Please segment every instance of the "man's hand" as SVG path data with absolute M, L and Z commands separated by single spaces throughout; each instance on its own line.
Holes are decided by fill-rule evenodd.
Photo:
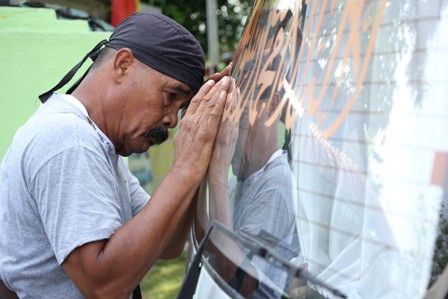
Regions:
M 222 121 L 219 129 L 212 156 L 209 169 L 208 176 L 210 191 L 213 198 L 210 208 L 212 217 L 228 227 L 233 229 L 233 221 L 230 206 L 228 176 L 229 168 L 234 152 L 238 136 L 238 121 L 228 117 Z M 236 103 L 238 103 L 239 91 L 235 86 L 233 79 L 232 78 L 231 92 L 228 96 L 231 100 L 227 101 L 225 112 L 229 116 L 236 108 Z
M 239 120 L 235 120 L 228 117 L 222 121 L 219 128 L 210 164 L 209 172 L 209 176 L 216 180 L 227 180 L 227 174 L 234 152 L 237 140 Z M 231 99 L 227 101 L 224 114 L 231 115 L 236 108 L 235 106 L 238 102 L 239 94 L 239 89 L 236 88 L 233 78 L 228 96 Z
M 194 183 L 198 185 L 202 179 L 209 164 L 213 147 L 221 120 L 227 97 L 231 81 L 229 77 L 225 76 L 216 84 L 211 79 L 203 86 L 192 100 L 186 113 L 181 121 L 179 130 L 176 135 L 174 141 L 175 153 L 174 162 L 171 170 L 178 174 L 185 175 Z

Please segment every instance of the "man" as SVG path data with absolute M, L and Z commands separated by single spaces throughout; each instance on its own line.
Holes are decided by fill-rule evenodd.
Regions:
M 56 87 L 40 97 L 44 103 L 16 134 L 0 168 L 0 274 L 4 284 L 21 298 L 127 298 L 158 258 L 173 258 L 181 252 L 191 221 L 191 212 L 194 208 L 193 196 L 206 171 L 230 84 L 230 79 L 224 76 L 217 85 L 212 79 L 203 85 L 204 57 L 199 44 L 186 29 L 165 16 L 149 13 L 140 13 L 132 16 L 118 26 L 103 50 L 101 42 L 89 55 L 97 60 L 82 80 L 70 89 L 71 95 L 52 93 L 70 79 L 82 63 L 78 64 Z M 178 110 L 189 106 L 175 137 L 175 155 L 173 164 L 160 186 L 151 197 L 143 191 L 120 157 L 143 152 L 153 145 L 163 142 L 168 136 L 167 129 L 176 127 Z

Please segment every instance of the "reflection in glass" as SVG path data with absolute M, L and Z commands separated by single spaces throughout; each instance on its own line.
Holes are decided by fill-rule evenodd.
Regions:
M 235 177 L 230 183 L 230 201 L 233 212 L 233 230 L 249 234 L 257 238 L 263 244 L 272 249 L 279 255 L 289 260 L 295 258 L 298 254 L 298 242 L 292 198 L 292 172 L 289 164 L 287 151 L 278 147 L 279 125 L 275 123 L 267 128 L 265 122 L 277 104 L 273 101 L 268 104 L 269 106 L 263 113 L 259 114 L 254 124 L 250 126 L 248 118 L 248 112 L 244 111 L 240 121 L 239 132 L 234 155 L 232 161 L 232 167 Z M 275 283 L 283 288 L 286 282 L 286 275 L 273 264 L 256 257 L 251 262 Z M 269 291 L 261 287 L 257 291 L 265 293 L 256 297 L 268 297 Z
M 430 281 L 434 287 L 448 285 L 448 247 L 443 244 L 447 215 L 446 211 L 448 172 L 448 80 L 445 74 L 448 64 L 448 6 L 447 1 L 328 0 L 274 1 L 256 1 L 235 57 L 233 73 L 235 80 L 232 104 L 226 108 L 210 166 L 207 186 L 203 186 L 204 195 L 198 203 L 198 227 L 196 238 L 214 220 L 276 252 L 286 260 L 322 281 L 340 290 L 351 298 L 422 298 Z M 283 293 L 294 298 L 332 297 L 325 289 L 311 283 L 294 279 L 269 259 L 256 258 L 243 246 L 225 238 L 215 237 L 209 251 L 209 265 L 230 285 L 246 297 L 278 297 Z
M 427 117 L 440 113 L 432 107 L 426 110 L 422 104 L 426 101 L 435 104 L 435 99 L 425 99 L 425 87 L 415 71 L 425 63 L 427 46 L 430 35 L 423 34 L 430 16 L 438 22 L 439 1 L 426 1 L 418 5 L 411 1 L 400 2 L 394 1 L 342 1 L 337 5 L 319 6 L 326 1 L 309 1 L 309 10 L 304 31 L 307 37 L 301 50 L 302 60 L 298 69 L 300 79 L 293 88 L 302 110 L 301 118 L 294 125 L 292 137 L 293 167 L 297 185 L 296 202 L 298 231 L 301 247 L 300 259 L 308 264 L 309 271 L 317 277 L 341 289 L 352 298 L 375 298 L 384 297 L 419 298 L 424 294 L 429 276 L 441 190 L 430 178 L 440 143 L 438 139 L 428 138 L 428 131 L 436 136 L 448 119 Z
M 285 77 L 284 62 L 291 54 L 281 50 L 279 44 L 289 32 L 293 20 L 291 10 L 287 8 L 281 9 L 271 9 L 260 4 L 260 9 L 255 8 L 253 17 L 263 24 L 275 24 L 268 34 L 263 28 L 247 27 L 243 37 L 247 39 L 247 43 L 238 52 L 233 71 L 236 82 L 233 94 L 233 105 L 227 108 L 219 134 L 209 171 L 210 207 L 210 218 L 219 221 L 235 231 L 253 238 L 287 260 L 292 260 L 298 256 L 299 248 L 292 197 L 292 174 L 289 158 L 289 139 L 285 137 L 286 108 L 282 111 L 278 109 L 281 98 L 276 92 L 277 86 L 271 82 L 271 74 L 276 74 L 278 82 Z M 283 269 L 273 263 L 252 254 L 244 248 L 234 244 L 230 245 L 228 240 L 215 245 L 224 251 L 223 247 L 233 247 L 233 252 L 236 268 L 227 270 L 234 273 L 227 273 L 229 284 L 243 279 L 235 279 L 241 272 L 240 267 L 255 267 L 257 283 L 254 289 L 244 294 L 256 298 L 279 298 L 290 280 Z M 220 263 L 219 253 L 215 253 L 216 269 Z M 261 55 L 249 56 L 249 52 L 254 50 L 259 51 Z M 238 284 L 233 286 L 238 289 Z

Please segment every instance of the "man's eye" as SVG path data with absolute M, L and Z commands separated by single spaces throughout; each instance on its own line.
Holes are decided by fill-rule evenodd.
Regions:
M 174 93 L 170 92 L 166 92 L 165 95 L 165 106 L 170 106 L 175 100 L 177 95 Z

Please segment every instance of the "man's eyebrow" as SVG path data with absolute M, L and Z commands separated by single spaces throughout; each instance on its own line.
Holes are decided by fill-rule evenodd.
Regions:
M 171 89 L 173 89 L 175 91 L 184 95 L 189 95 L 191 94 L 191 90 L 188 88 L 186 88 L 180 85 L 174 85 L 176 86 L 172 86 Z

